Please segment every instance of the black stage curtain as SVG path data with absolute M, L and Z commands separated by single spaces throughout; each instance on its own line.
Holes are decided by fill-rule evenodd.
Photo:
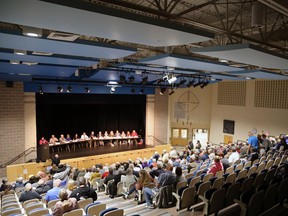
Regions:
M 46 94 L 36 94 L 36 113 L 37 135 L 38 142 L 43 135 L 48 141 L 53 133 L 59 139 L 60 134 L 64 134 L 65 138 L 68 133 L 72 139 L 76 133 L 80 136 L 84 131 L 89 136 L 91 131 L 95 131 L 96 136 L 100 130 L 103 134 L 105 131 L 114 131 L 119 130 L 120 134 L 123 130 L 126 133 L 129 129 L 130 133 L 134 128 L 143 138 L 145 134 L 146 104 L 146 95 L 118 95 L 76 94 Z

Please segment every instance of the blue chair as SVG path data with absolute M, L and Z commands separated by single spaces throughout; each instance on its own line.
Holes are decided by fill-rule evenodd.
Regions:
M 124 210 L 122 209 L 113 208 L 109 208 L 107 209 L 106 209 L 100 212 L 99 216 L 123 216 L 124 214 Z

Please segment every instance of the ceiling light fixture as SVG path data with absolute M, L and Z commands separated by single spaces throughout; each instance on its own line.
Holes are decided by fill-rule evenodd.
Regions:
M 84 89 L 85 93 L 90 93 L 90 89 L 87 87 Z
M 23 50 L 14 50 L 14 54 L 19 55 L 27 55 L 27 51 Z
M 16 60 L 10 60 L 10 64 L 15 64 L 13 65 L 20 64 L 20 61 Z
M 42 37 L 42 29 L 32 27 L 24 26 L 23 27 L 23 32 L 22 30 L 23 35 L 31 37 Z

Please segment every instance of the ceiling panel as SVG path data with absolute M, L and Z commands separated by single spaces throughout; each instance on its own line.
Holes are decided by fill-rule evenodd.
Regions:
M 67 67 L 55 66 L 35 65 L 30 65 L 32 66 L 20 64 L 19 65 L 15 65 L 8 63 L 4 62 L 0 62 L 0 73 L 13 74 L 35 75 L 44 76 L 63 77 L 68 77 L 72 75 L 78 67 Z
M 216 46 L 211 47 L 197 48 L 192 48 L 191 50 L 192 52 L 212 57 L 248 64 L 257 66 L 265 68 L 282 69 L 288 69 L 288 60 L 287 56 L 282 56 L 267 50 L 261 49 L 255 45 L 247 44 L 238 44 L 234 45 Z
M 65 58 L 49 56 L 50 57 L 45 56 L 27 55 L 18 55 L 10 53 L 4 52 L 0 52 L 0 59 L 5 60 L 14 60 L 21 61 L 34 62 L 46 64 L 66 65 L 69 66 L 91 66 L 98 63 L 100 61 L 94 61 L 82 60 Z
M 168 54 L 160 54 L 162 55 L 157 55 L 153 57 L 140 60 L 140 62 L 144 63 L 162 65 L 170 67 L 176 67 L 186 69 L 194 70 L 198 70 L 210 72 L 214 72 L 233 71 L 239 71 L 240 69 L 223 64 L 205 61 L 203 60 L 192 58 L 188 58 L 190 57 Z
M 80 56 L 98 58 L 104 58 L 108 59 L 121 58 L 132 54 L 136 52 L 136 50 L 128 49 L 121 48 L 116 46 L 112 47 L 102 46 L 91 45 L 72 42 L 65 42 L 61 41 L 44 39 L 40 38 L 35 38 L 18 35 L 14 35 L 5 33 L 0 33 L 0 48 L 25 50 L 41 52 L 45 52 L 65 55 Z
M 249 71 L 233 72 L 229 73 L 232 74 L 244 76 L 257 79 L 262 79 L 277 80 L 281 80 L 288 79 L 288 76 L 286 75 L 277 74 L 269 72 L 262 71 L 258 70 L 251 70 L 253 71 Z
M 52 29 L 58 31 L 73 33 L 77 34 L 93 36 L 141 44 L 156 46 L 168 46 L 185 44 L 206 41 L 213 38 L 213 34 L 190 28 L 186 28 L 182 25 L 182 30 L 161 26 L 154 22 L 154 25 L 141 22 L 135 21 L 131 19 L 127 19 L 116 17 L 117 14 L 113 14 L 113 16 L 82 10 L 75 8 L 58 5 L 36 0 L 1 0 L 0 15 L 0 20 L 4 22 L 13 23 L 41 28 Z M 85 1 L 80 4 L 84 5 Z

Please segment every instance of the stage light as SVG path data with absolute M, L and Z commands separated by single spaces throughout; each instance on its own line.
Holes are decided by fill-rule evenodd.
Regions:
M 180 86 L 185 84 L 186 83 L 186 79 L 182 79 L 179 83 L 178 85 Z
M 148 77 L 143 77 L 142 80 L 142 84 L 145 85 L 148 81 Z
M 43 91 L 42 86 L 39 86 L 38 89 L 39 89 L 39 93 L 42 94 L 43 94 Z
M 67 91 L 69 94 L 72 90 L 72 87 L 70 86 L 68 86 Z
M 140 94 L 143 94 L 144 93 L 144 89 L 141 89 L 140 92 Z
M 171 78 L 167 80 L 169 84 L 171 84 L 177 81 L 177 77 L 174 76 L 172 77 Z
M 84 89 L 85 93 L 90 93 L 90 89 L 87 87 Z
M 170 95 L 174 94 L 175 93 L 173 89 L 169 94 Z
M 161 88 L 160 91 L 160 95 L 163 95 L 165 93 L 166 89 L 167 88 Z
M 120 75 L 119 79 L 119 83 L 122 84 L 126 83 L 126 79 L 125 75 Z
M 116 90 L 114 86 L 112 86 L 110 90 L 110 92 L 112 95 L 115 91 Z
M 63 92 L 63 88 L 60 86 L 58 86 L 57 89 L 58 92 L 61 93 Z
M 189 81 L 189 83 L 187 85 L 188 88 L 192 87 L 194 83 L 194 80 L 193 80 Z
M 133 94 L 135 93 L 135 89 L 133 87 L 131 90 L 132 95 Z
M 131 76 L 127 79 L 129 79 L 129 83 L 132 84 L 134 83 L 135 79 L 135 77 L 133 76 Z

